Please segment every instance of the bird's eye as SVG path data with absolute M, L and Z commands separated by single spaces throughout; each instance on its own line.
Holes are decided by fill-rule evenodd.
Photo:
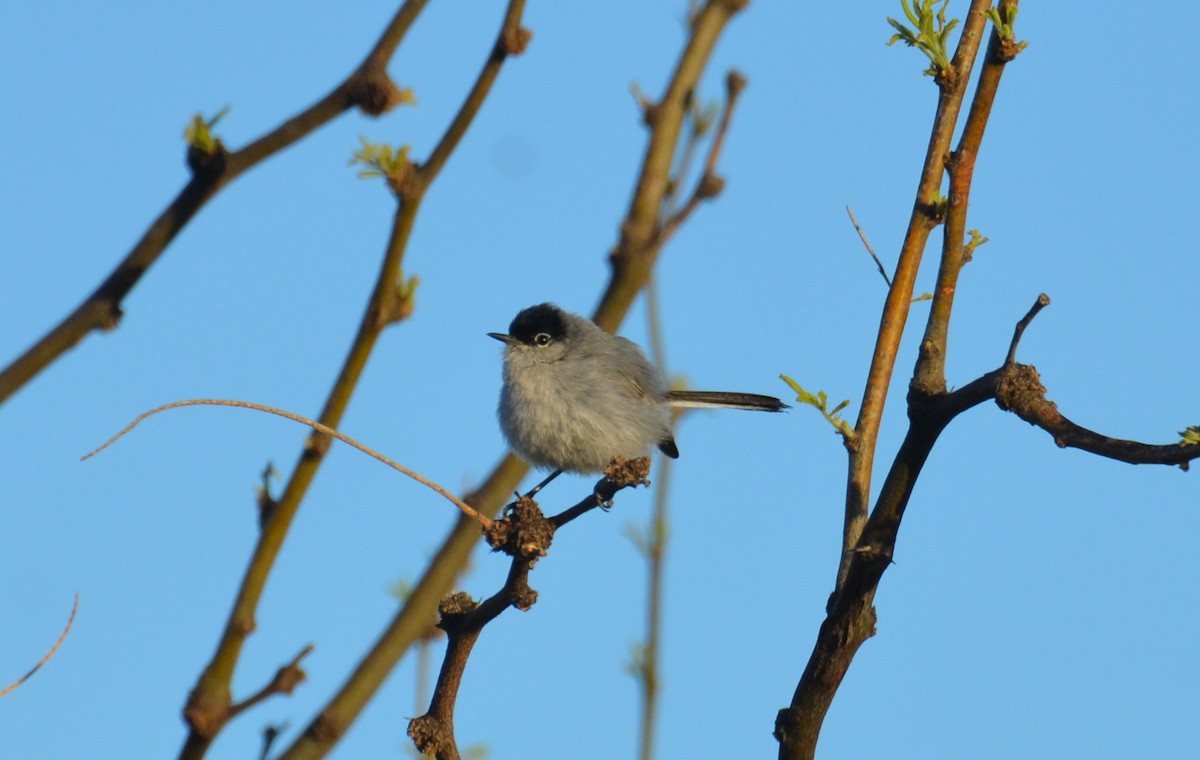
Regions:
M 536 346 L 543 347 L 549 345 L 551 341 L 551 337 L 548 333 L 539 333 L 535 336 L 533 341 Z

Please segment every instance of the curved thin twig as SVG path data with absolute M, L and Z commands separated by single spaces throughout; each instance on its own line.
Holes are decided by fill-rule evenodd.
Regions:
M 132 430 L 143 421 L 153 415 L 172 409 L 190 406 L 223 406 L 250 409 L 276 415 L 305 425 L 320 433 L 333 437 L 372 457 L 438 493 L 457 507 L 465 514 L 485 528 L 490 527 L 492 521 L 455 496 L 445 488 L 348 436 L 315 420 L 277 408 L 246 401 L 223 399 L 190 399 L 168 403 L 142 413 L 120 431 L 91 452 L 80 458 L 85 461 L 107 448 Z
M 54 644 L 36 665 L 24 675 L 0 691 L 0 699 L 18 688 L 31 678 L 37 671 L 51 659 L 64 641 L 72 628 L 79 604 L 79 594 L 75 593 L 73 606 L 68 620 L 62 632 Z

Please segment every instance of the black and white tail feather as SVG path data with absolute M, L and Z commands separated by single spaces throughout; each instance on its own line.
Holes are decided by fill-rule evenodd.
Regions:
M 680 408 L 712 408 L 737 409 L 753 411 L 780 412 L 791 407 L 774 397 L 765 395 L 735 392 L 697 391 L 666 391 L 665 399 L 669 406 Z

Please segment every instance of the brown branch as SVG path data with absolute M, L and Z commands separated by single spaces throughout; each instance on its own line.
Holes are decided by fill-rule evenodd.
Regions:
M 201 405 L 243 408 L 275 415 L 307 426 L 322 434 L 339 440 L 407 476 L 437 493 L 455 505 L 465 515 L 478 523 L 485 529 L 490 526 L 491 520 L 481 514 L 440 485 L 350 437 L 324 424 L 284 410 L 251 402 L 226 399 L 191 399 L 173 402 L 151 409 L 139 415 L 124 428 L 95 449 L 80 458 L 84 461 L 100 453 L 132 430 L 145 419 L 160 412 L 183 407 Z M 278 505 L 266 497 L 271 506 L 266 515 L 268 519 Z M 269 469 L 264 474 L 263 492 L 266 493 L 266 479 Z
M 1014 364 L 1019 343 L 1025 330 L 1041 310 L 1050 304 L 1050 297 L 1043 293 L 1038 296 L 1033 305 L 1027 313 L 1017 324 L 1014 330 L 1014 334 L 1005 360 L 1005 366 Z
M 660 238 L 663 227 L 659 225 L 659 213 L 670 183 L 670 170 L 689 102 L 719 37 L 730 19 L 747 5 L 746 0 L 709 0 L 692 18 L 691 33 L 662 98 L 645 110 L 645 119 L 650 128 L 650 138 L 628 213 L 620 228 L 619 240 L 609 255 L 612 274 L 606 290 L 592 316 L 594 322 L 609 331 L 614 331 L 647 281 L 665 240 Z
M 808 722 L 826 694 L 831 698 L 859 646 L 874 634 L 875 614 L 872 601 L 880 579 L 892 560 L 899 527 L 921 470 L 941 431 L 958 415 L 992 398 L 1000 407 L 1049 432 L 1060 447 L 1074 447 L 1124 462 L 1176 465 L 1186 470 L 1190 461 L 1200 458 L 1200 444 L 1153 445 L 1107 437 L 1076 425 L 1058 412 L 1056 405 L 1048 400 L 1035 368 L 1006 359 L 1005 364 L 951 393 L 926 394 L 915 386 L 909 390 L 910 426 L 883 484 L 875 506 L 857 544 L 849 553 L 848 571 L 843 586 L 833 594 L 812 655 L 799 684 L 792 708 L 779 711 L 776 731 L 811 736 L 813 744 L 804 746 L 799 757 L 810 757 L 821 724 Z M 1049 300 L 1043 293 L 1016 326 L 1008 355 L 1012 357 L 1023 331 Z
M 201 758 L 230 716 L 230 683 L 246 637 L 254 630 L 257 604 L 291 523 L 330 443 L 326 433 L 313 433 L 307 443 L 277 504 L 263 527 L 215 654 L 202 672 L 183 712 L 191 729 L 180 758 Z M 411 311 L 411 297 L 396 285 L 404 281 L 401 267 L 422 198 L 479 109 L 504 58 L 496 56 L 495 46 L 469 94 L 437 146 L 428 164 L 410 173 L 410 180 L 397 187 L 397 207 L 381 269 L 347 357 L 319 416 L 320 424 L 336 429 L 379 335 L 388 326 L 405 318 Z M 317 721 L 284 752 L 285 757 L 313 756 L 327 750 L 362 707 L 405 649 L 423 629 L 406 620 L 387 643 L 385 654 L 364 671 L 361 667 Z M 501 39 L 511 39 L 517 34 L 524 0 L 510 0 L 500 32 Z M 395 651 L 394 641 L 404 639 L 404 646 Z M 379 47 L 371 56 L 381 55 L 387 50 Z M 449 571 L 451 578 L 465 557 Z M 415 592 L 412 601 L 425 598 Z
M 1077 425 L 1059 412 L 1056 404 L 1046 399 L 1046 391 L 1034 366 L 1008 363 L 994 376 L 993 387 L 996 403 L 1001 409 L 1012 412 L 1027 422 L 1049 433 L 1059 448 L 1077 448 L 1096 455 L 1132 464 L 1154 464 L 1178 466 L 1186 472 L 1191 461 L 1200 458 L 1200 444 L 1177 443 L 1158 445 L 1110 437 Z
M 4 697 L 24 684 L 53 657 L 68 635 L 73 625 L 79 605 L 79 596 L 77 592 L 74 597 L 73 606 L 68 620 L 57 640 L 41 659 L 29 671 L 0 691 L 0 698 Z
M 427 628 L 427 620 L 451 586 L 479 538 L 478 525 L 461 517 L 446 537 L 414 587 L 411 596 L 360 663 L 353 676 L 310 726 L 285 757 L 314 757 L 341 735 L 389 670 Z M 720 30 L 735 10 L 741 4 L 734 0 L 712 0 L 700 14 L 660 109 L 669 116 L 655 121 L 630 215 L 646 205 L 659 208 L 666 184 L 653 181 L 660 161 L 669 162 L 677 144 L 678 130 L 672 131 L 670 115 L 677 104 L 681 109 L 685 95 L 694 87 Z M 615 329 L 649 276 L 653 262 L 639 259 L 645 266 L 614 265 L 607 288 L 596 311 L 605 329 Z M 528 470 L 528 466 L 509 453 L 466 501 L 484 514 L 494 514 Z M 627 246 L 626 251 L 643 249 Z M 622 229 L 630 227 L 628 218 Z
M 307 676 L 304 670 L 300 666 L 300 661 L 314 650 L 313 644 L 308 644 L 288 663 L 278 669 L 272 680 L 249 698 L 230 707 L 229 716 L 231 718 L 276 694 L 283 694 L 290 695 L 298 685 L 306 680 Z
M 923 399 L 910 392 L 910 428 L 882 487 L 875 511 L 867 515 L 878 432 L 900 341 L 909 314 L 915 280 L 928 235 L 939 220 L 935 201 L 958 116 L 985 26 L 988 0 L 973 0 L 963 23 L 961 36 L 948 74 L 938 78 L 939 99 L 912 214 L 885 304 L 853 441 L 847 441 L 849 457 L 842 551 L 835 587 L 810 657 L 788 707 L 778 711 L 775 730 L 781 760 L 809 760 L 814 757 L 818 736 L 827 711 L 859 647 L 874 633 L 875 617 L 873 598 L 877 584 L 891 557 L 878 546 L 875 530 L 899 527 L 887 518 L 900 514 L 916 476 L 946 420 L 930 414 L 913 414 L 912 405 Z M 894 511 L 880 506 L 899 499 L 900 507 Z
M 715 171 L 731 121 L 733 111 L 746 84 L 746 78 L 735 70 L 731 70 L 726 76 L 726 98 L 720 122 L 709 148 L 703 172 L 687 202 L 677 211 L 669 216 L 662 225 L 653 239 L 652 245 L 655 250 L 661 249 L 703 201 L 711 200 L 719 195 L 724 186 L 724 181 Z
M 341 735 L 407 648 L 425 633 L 428 618 L 448 590 L 478 539 L 478 525 L 465 517 L 459 519 L 429 563 L 407 601 L 357 667 L 353 675 L 283 757 L 313 757 L 323 753 Z M 665 186 L 654 183 L 655 168 L 665 157 L 668 164 L 677 142 L 678 130 L 672 131 L 672 111 L 694 87 L 723 23 L 743 4 L 735 0 L 711 0 L 698 19 L 659 111 L 669 115 L 653 125 L 639 184 L 631 209 L 638 209 L 647 204 L 659 206 Z M 614 266 L 608 287 L 597 311 L 608 330 L 616 328 L 635 295 L 647 282 L 653 261 L 644 266 Z M 463 500 L 485 514 L 494 513 L 528 470 L 528 466 L 511 455 L 507 455 L 477 490 Z M 520 42 L 519 25 L 506 23 L 505 40 Z
M 843 559 L 839 566 L 837 586 L 841 586 L 846 574 L 851 550 L 856 546 L 867 518 L 876 442 L 900 342 L 909 313 L 915 281 L 929 234 L 938 222 L 934 201 L 939 189 L 947 155 L 986 21 L 983 11 L 989 6 L 989 0 L 973 0 L 962 26 L 962 33 L 951 64 L 957 75 L 939 80 L 939 99 L 913 208 L 883 312 L 849 456 L 843 536 Z M 804 757 L 803 753 L 786 755 L 781 748 L 781 757 Z M 790 738 L 786 743 L 789 747 L 796 746 Z
M 948 352 L 948 333 L 960 273 L 968 258 L 969 250 L 965 245 L 968 207 L 976 162 L 986 126 L 1006 64 L 1011 58 L 998 54 L 1004 43 L 997 31 L 993 29 L 970 108 L 957 148 L 949 158 L 947 168 L 949 175 L 948 201 L 943 229 L 943 246 L 937 279 L 924 336 L 920 345 L 913 383 L 926 393 L 944 392 L 946 386 L 945 369 Z M 1016 0 L 1006 0 L 1002 5 L 1011 9 L 1016 6 Z
M 426 163 L 415 168 L 410 180 L 397 187 L 398 206 L 387 258 L 351 352 L 322 418 L 327 414 L 340 415 L 377 336 L 384 326 L 407 315 L 409 309 L 394 284 L 401 281 L 400 263 L 423 196 L 474 119 L 508 56 L 520 52 L 531 35 L 520 27 L 525 0 L 509 0 L 496 40 L 472 87 Z M 301 735 L 286 750 L 280 758 L 303 758 L 323 755 L 348 728 L 410 645 L 426 631 L 428 619 L 438 599 L 449 586 L 469 555 L 470 544 L 455 544 L 448 548 L 444 546 L 397 616 L 348 679 Z M 476 495 L 463 500 L 481 513 L 493 512 L 501 502 L 495 489 L 485 485 Z M 511 477 L 512 469 L 501 467 L 501 477 Z M 457 535 L 465 523 L 461 520 L 451 535 Z
M 187 160 L 193 171 L 192 177 L 113 271 L 77 308 L 0 373 L 0 404 L 93 330 L 115 330 L 121 318 L 123 301 L 179 233 L 211 198 L 237 177 L 271 155 L 280 152 L 355 106 L 372 115 L 382 114 L 400 102 L 401 95 L 386 73 L 386 64 L 428 0 L 408 0 L 399 9 L 368 56 L 347 78 L 320 100 L 238 151 L 228 152 L 218 143 L 216 152 L 206 155 L 189 148 Z
M 457 696 L 470 654 L 484 627 L 511 606 L 526 612 L 537 600 L 537 592 L 528 585 L 529 573 L 540 559 L 546 556 L 558 528 L 588 510 L 611 502 L 612 497 L 623 488 L 645 484 L 650 460 L 644 458 L 628 461 L 616 456 L 590 495 L 573 507 L 552 518 L 546 518 L 532 499 L 521 497 L 512 505 L 504 518 L 495 521 L 484 535 L 493 549 L 509 555 L 512 559 L 505 583 L 495 594 L 478 604 L 464 591 L 449 595 L 439 603 L 439 626 L 447 633 L 447 648 L 427 713 L 410 721 L 408 733 L 419 753 L 436 756 L 440 760 L 460 760 L 453 720 Z

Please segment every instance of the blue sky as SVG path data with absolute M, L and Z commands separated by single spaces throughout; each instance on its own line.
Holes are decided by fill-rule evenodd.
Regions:
M 82 599 L 74 630 L 54 660 L 0 706 L 5 757 L 171 757 L 185 736 L 178 712 L 216 641 L 256 534 L 252 487 L 267 460 L 288 472 L 306 433 L 296 425 L 238 410 L 189 409 L 156 418 L 95 461 L 77 459 L 149 406 L 198 395 L 249 399 L 315 416 L 351 340 L 388 234 L 392 197 L 345 165 L 361 135 L 427 152 L 453 113 L 497 28 L 501 4 L 432 2 L 390 67 L 419 103 L 376 122 L 351 113 L 236 181 L 191 223 L 128 299 L 120 329 L 88 338 L 1 408 L 0 682 L 20 676 L 59 633 L 76 591 Z M 1182 757 L 1200 745 L 1196 473 L 1115 463 L 1055 447 L 1047 435 L 987 404 L 962 416 L 946 431 L 921 477 L 878 597 L 878 635 L 862 647 L 824 725 L 821 757 Z M 1166 443 L 1199 418 L 1195 319 L 1200 106 L 1190 72 L 1200 8 L 1179 3 L 1150 20 L 1128 5 L 1084 12 L 1066 4 L 1026 3 L 1017 30 L 1031 45 L 1006 71 L 978 164 L 970 222 L 991 239 L 963 273 L 951 335 L 949 381 L 960 386 L 1001 363 L 1014 325 L 1041 291 L 1053 298 L 1020 345 L 1067 416 L 1110 435 Z M 658 271 L 669 368 L 696 386 L 784 394 L 781 371 L 857 409 L 885 289 L 844 214 L 850 204 L 883 260 L 893 265 L 911 205 L 936 96 L 917 51 L 884 45 L 899 3 L 758 3 L 735 19 L 718 45 L 701 93 L 714 99 L 730 66 L 749 78 L 721 163 L 725 194 L 700 210 L 665 250 Z M 506 66 L 482 113 L 424 202 L 405 265 L 422 279 L 415 316 L 381 339 L 341 429 L 459 492 L 479 482 L 504 452 L 494 417 L 501 349 L 483 333 L 504 329 L 518 309 L 547 299 L 584 313 L 597 302 L 645 139 L 628 86 L 658 95 L 682 44 L 683 2 L 531 3 L 529 51 Z M 193 113 L 232 108 L 217 132 L 237 148 L 322 95 L 356 64 L 395 8 L 393 3 L 209 3 L 10 8 L 0 29 L 5 88 L 0 181 L 0 362 L 9 362 L 94 288 L 186 180 L 181 131 Z M 773 715 L 787 703 L 811 648 L 836 568 L 845 467 L 839 439 L 811 408 L 783 415 L 695 414 L 678 431 L 665 606 L 660 758 L 774 756 Z M 643 627 L 644 565 L 624 533 L 650 515 L 651 495 L 641 490 L 565 529 L 531 579 L 541 598 L 529 613 L 508 612 L 486 630 L 466 673 L 456 718 L 461 742 L 486 744 L 492 758 L 633 757 L 638 695 L 624 668 Z M 309 641 L 308 683 L 231 723 L 209 756 L 253 757 L 266 722 L 305 726 L 393 614 L 392 584 L 415 577 L 455 516 L 448 503 L 345 447 L 335 447 L 304 503 L 267 590 L 233 687 L 245 697 Z M 346 738 L 335 757 L 403 758 L 416 670 L 408 656 Z M 903 391 L 926 310 L 916 304 L 879 444 L 882 471 L 904 432 Z M 499 588 L 507 563 L 480 551 L 460 588 L 481 597 Z M 560 480 L 542 503 L 575 501 L 588 481 Z M 644 342 L 645 314 L 639 303 L 622 332 Z M 917 289 L 930 290 L 936 251 L 931 246 Z M 534 715 L 538 741 L 509 727 Z

